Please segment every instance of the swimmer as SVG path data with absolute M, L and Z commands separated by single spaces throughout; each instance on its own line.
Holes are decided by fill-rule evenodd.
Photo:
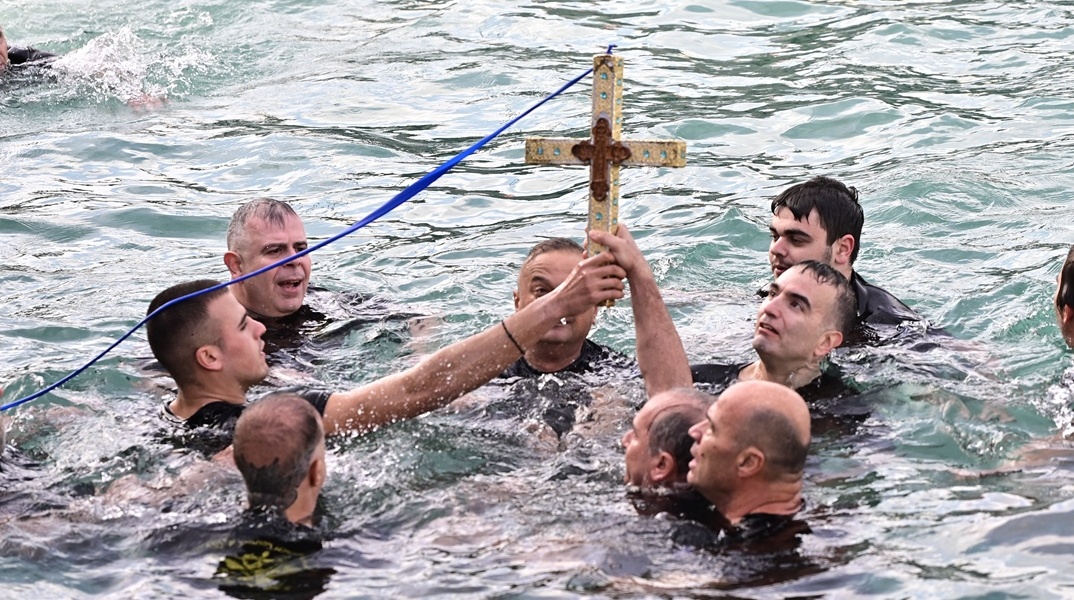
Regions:
M 593 240 L 609 248 L 619 265 L 627 272 L 635 321 L 638 363 L 650 398 L 670 389 L 690 386 L 694 382 L 725 386 L 737 380 L 755 380 L 775 382 L 814 396 L 830 396 L 834 388 L 841 388 L 841 383 L 822 373 L 821 364 L 830 351 L 841 344 L 855 317 L 853 291 L 847 279 L 827 264 L 809 261 L 789 267 L 770 285 L 768 297 L 759 307 L 752 343 L 759 359 L 747 364 L 690 366 L 683 346 L 657 287 L 652 272 L 626 227 L 620 224 L 615 235 L 597 231 L 589 233 Z
M 3 30 L 0 26 L 0 72 L 4 71 L 13 66 L 29 65 L 34 64 L 44 64 L 47 60 L 55 58 L 57 55 L 50 53 L 41 51 L 28 47 L 15 47 L 9 46 Z
M 685 484 L 691 455 L 690 451 L 693 441 L 689 432 L 691 427 L 705 418 L 706 411 L 715 398 L 692 388 L 677 388 L 659 394 L 650 399 L 635 415 L 631 427 L 622 438 L 624 453 L 626 483 L 639 489 L 674 488 Z
M 888 292 L 867 282 L 852 268 L 860 248 L 860 238 L 864 220 L 863 210 L 859 203 L 857 190 L 829 177 L 817 176 L 805 182 L 794 185 L 780 193 L 772 202 L 771 208 L 773 216 L 769 228 L 771 236 L 769 260 L 774 279 L 794 265 L 807 260 L 822 262 L 834 268 L 850 281 L 855 295 L 858 322 L 876 325 L 896 325 L 908 321 L 923 321 L 920 316 Z
M 1072 245 L 1057 277 L 1057 289 L 1054 301 L 1057 313 L 1057 317 L 1061 332 L 1066 343 L 1069 347 L 1074 348 L 1074 247 Z
M 598 313 L 595 305 L 591 310 L 559 321 L 543 338 L 531 347 L 527 347 L 524 355 L 503 373 L 501 377 L 536 377 L 542 374 L 569 372 L 578 373 L 590 371 L 609 362 L 626 363 L 630 360 L 611 349 L 587 339 Z M 531 248 L 519 272 L 517 288 L 513 294 L 515 310 L 521 310 L 565 281 L 583 256 L 584 251 L 581 245 L 567 238 L 553 238 L 540 242 Z
M 714 535 L 701 545 L 725 546 L 732 543 L 745 543 L 784 536 L 793 537 L 808 530 L 808 526 L 794 518 L 804 505 L 802 494 L 803 474 L 810 441 L 810 414 L 802 397 L 787 387 L 764 381 L 750 381 L 732 385 L 708 408 L 706 418 L 689 429 L 693 441 L 687 481 L 712 505 L 713 511 L 707 524 Z
M 326 434 L 368 431 L 396 421 L 411 418 L 435 409 L 489 381 L 521 356 L 523 350 L 537 343 L 562 318 L 572 318 L 609 299 L 622 298 L 624 271 L 613 263 L 611 255 L 606 253 L 580 262 L 562 284 L 485 331 L 436 352 L 409 369 L 346 392 L 310 394 L 308 398 L 322 415 Z M 246 391 L 269 375 L 261 338 L 265 329 L 226 288 L 171 306 L 147 322 L 147 337 L 154 355 L 174 379 L 179 389 L 178 396 L 164 406 L 165 417 L 191 431 L 202 427 L 222 433 L 221 442 L 229 442 L 235 423 L 246 404 Z M 150 313 L 170 300 L 217 285 L 215 281 L 203 280 L 173 286 L 157 295 L 148 307 Z

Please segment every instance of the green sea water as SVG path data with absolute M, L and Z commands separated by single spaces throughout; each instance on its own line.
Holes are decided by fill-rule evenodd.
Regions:
M 620 436 L 627 422 L 553 450 L 529 440 L 522 428 L 441 413 L 332 446 L 323 511 L 336 535 L 314 562 L 333 569 L 322 597 L 1067 597 L 1074 582 L 1074 472 L 1062 456 L 1016 473 L 977 478 L 1034 446 L 1062 450 L 1071 419 L 1070 354 L 1059 335 L 1051 302 L 1060 261 L 1074 239 L 1069 191 L 1074 185 L 1074 9 L 1062 2 L 811 1 L 621 2 L 154 0 L 142 2 L 0 2 L 0 22 L 10 42 L 65 54 L 48 75 L 0 80 L 0 379 L 4 403 L 33 392 L 84 363 L 140 320 L 151 297 L 173 282 L 226 275 L 222 260 L 226 223 L 237 206 L 260 195 L 287 200 L 303 215 L 311 240 L 331 236 L 581 72 L 611 43 L 625 59 L 624 136 L 680 139 L 689 144 L 686 169 L 623 169 L 621 216 L 652 263 L 692 360 L 747 359 L 758 287 L 767 280 L 769 202 L 783 187 L 821 173 L 858 187 L 867 219 L 856 269 L 950 332 L 959 342 L 925 351 L 896 347 L 841 350 L 835 360 L 861 388 L 871 416 L 856 433 L 818 438 L 807 472 L 808 569 L 765 568 L 669 545 L 665 522 L 638 516 L 623 496 Z M 160 552 L 161 532 L 227 521 L 241 501 L 241 484 L 226 481 L 163 505 L 105 492 L 125 475 L 151 482 L 177 474 L 186 463 L 155 435 L 162 394 L 142 368 L 149 350 L 139 333 L 65 388 L 7 414 L 8 442 L 40 466 L 9 469 L 1 513 L 36 517 L 1 519 L 0 595 L 15 597 L 195 597 L 220 595 L 211 551 Z M 417 349 L 393 322 L 370 322 L 304 357 L 305 374 L 335 388 L 349 388 L 412 364 L 414 355 L 459 340 L 509 314 L 516 271 L 531 244 L 554 235 L 583 236 L 586 170 L 523 164 L 526 136 L 584 136 L 590 113 L 586 81 L 521 122 L 406 205 L 314 256 L 314 285 L 380 297 L 400 312 L 442 317 Z M 601 314 L 593 338 L 632 354 L 633 326 L 628 300 Z M 161 109 L 138 110 L 126 103 L 144 94 L 168 99 Z M 638 394 L 637 382 L 611 382 L 617 393 Z

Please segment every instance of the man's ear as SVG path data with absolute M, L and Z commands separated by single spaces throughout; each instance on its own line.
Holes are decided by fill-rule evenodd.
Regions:
M 242 258 L 238 253 L 231 251 L 226 251 L 223 258 L 224 263 L 233 279 L 243 274 L 241 269 L 242 265 Z
M 520 296 L 518 291 L 517 289 L 513 292 L 513 296 L 514 306 L 516 311 L 519 310 L 520 306 Z
M 670 483 L 674 478 L 677 466 L 674 458 L 668 451 L 660 451 L 653 461 L 650 464 L 649 480 L 655 484 Z
M 855 248 L 855 243 L 853 235 L 846 234 L 835 241 L 832 246 L 832 260 L 833 266 L 851 266 L 851 257 Z
M 195 357 L 197 362 L 202 368 L 212 371 L 217 371 L 223 368 L 222 358 L 223 354 L 217 346 L 211 344 L 207 344 L 198 348 L 195 352 Z
M 739 478 L 743 479 L 755 476 L 762 472 L 765 466 L 766 460 L 764 453 L 754 446 L 750 446 L 739 453 L 736 459 L 736 471 Z
M 319 457 L 312 461 L 307 475 L 310 486 L 315 489 L 319 489 L 323 486 L 326 479 L 326 463 L 323 457 Z
M 1074 324 L 1074 307 L 1070 306 L 1064 306 L 1059 311 L 1059 318 L 1062 328 L 1070 327 L 1073 322 Z
M 814 357 L 820 359 L 829 354 L 832 350 L 840 345 L 843 341 L 844 337 L 842 333 L 836 330 L 830 330 L 823 333 L 814 351 Z

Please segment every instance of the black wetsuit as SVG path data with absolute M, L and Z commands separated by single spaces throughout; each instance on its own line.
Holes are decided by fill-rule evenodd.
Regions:
M 12 66 L 17 66 L 28 65 L 37 63 L 44 64 L 43 61 L 57 57 L 57 55 L 52 53 L 37 50 L 30 47 L 8 47 L 8 59 Z
M 738 379 L 742 369 L 753 363 L 740 363 L 734 364 L 715 363 L 691 365 L 691 373 L 695 384 L 703 384 L 702 390 L 717 396 Z M 796 389 L 807 403 L 812 404 L 823 400 L 840 398 L 855 390 L 846 385 L 837 367 L 830 364 L 823 370 L 819 376 L 808 383 Z
M 637 376 L 637 366 L 634 360 L 611 349 L 586 339 L 578 358 L 565 367 L 553 373 L 545 373 L 536 369 L 521 358 L 501 374 L 493 383 L 507 387 L 507 397 L 487 404 L 483 410 L 486 414 L 510 416 L 524 415 L 540 419 L 560 436 L 573 428 L 578 410 L 588 406 L 592 401 L 591 389 L 609 381 L 618 381 Z
M 796 514 L 782 515 L 763 513 L 746 514 L 737 524 L 732 525 L 721 513 L 710 506 L 707 511 L 695 511 L 672 531 L 672 540 L 677 544 L 713 551 L 732 549 L 769 553 L 793 550 L 800 545 L 800 535 L 812 533 L 808 523 L 797 518 Z
M 210 456 L 224 449 L 231 444 L 236 423 L 248 404 L 236 404 L 220 401 L 216 401 L 205 405 L 188 418 L 184 420 L 173 414 L 169 407 L 170 402 L 163 403 L 162 416 L 166 421 L 176 426 L 170 437 L 177 446 L 192 448 L 205 455 Z M 320 390 L 286 389 L 281 391 L 289 391 L 297 394 L 306 399 L 323 416 L 331 392 Z

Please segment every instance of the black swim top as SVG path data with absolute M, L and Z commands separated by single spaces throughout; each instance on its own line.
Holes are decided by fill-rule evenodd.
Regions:
M 54 58 L 58 55 L 51 53 L 37 50 L 30 47 L 9 47 L 8 52 L 8 59 L 12 65 L 18 66 Z

